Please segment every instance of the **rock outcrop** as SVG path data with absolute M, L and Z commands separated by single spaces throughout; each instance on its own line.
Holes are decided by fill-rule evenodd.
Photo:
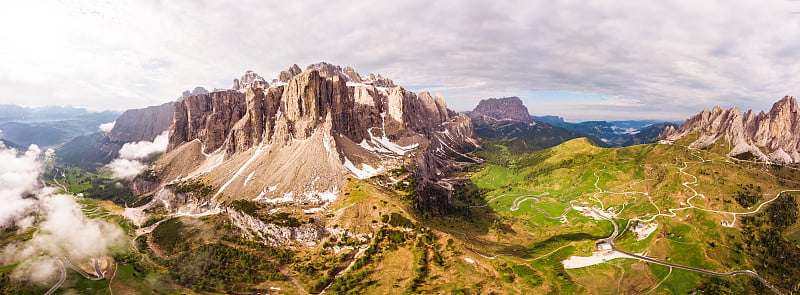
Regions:
M 792 97 L 786 96 L 774 104 L 769 112 L 760 112 L 756 114 L 751 110 L 744 113 L 736 107 L 727 109 L 715 107 L 711 110 L 704 110 L 685 121 L 679 128 L 669 127 L 659 136 L 659 140 L 674 141 L 691 134 L 696 134 L 700 137 L 691 143 L 691 147 L 700 148 L 712 145 L 722 139 L 731 147 L 728 156 L 733 156 L 748 153 L 761 160 L 782 163 L 796 163 L 800 162 L 800 129 L 800 113 L 796 99 Z
M 281 71 L 279 75 L 277 81 L 283 83 L 288 83 L 291 78 L 301 73 L 302 71 L 300 67 L 296 64 L 292 65 L 288 70 Z
M 479 122 L 508 121 L 530 124 L 534 123 L 522 101 L 517 97 L 506 97 L 502 98 L 492 98 L 481 100 L 479 104 L 469 115 L 474 121 Z
M 187 141 L 196 139 L 202 141 L 204 153 L 218 149 L 227 138 L 233 126 L 245 113 L 245 94 L 238 91 L 229 90 L 209 93 L 190 97 L 175 104 L 168 150 L 174 149 L 178 145 Z
M 406 159 L 416 160 L 416 171 L 422 187 L 431 186 L 450 188 L 444 180 L 450 172 L 476 160 L 464 155 L 475 147 L 470 119 L 447 108 L 442 97 L 423 92 L 418 95 L 397 86 L 390 80 L 374 74 L 363 80 L 353 69 L 318 62 L 299 74 L 296 65 L 280 74 L 279 81 L 288 80 L 265 87 L 252 86 L 246 89 L 223 91 L 189 97 L 175 105 L 168 152 L 159 162 L 161 178 L 178 181 L 199 176 L 216 188 L 214 199 L 245 198 L 274 203 L 292 203 L 318 207 L 330 203 L 342 191 L 346 175 L 366 178 L 402 165 Z
M 269 87 L 269 83 L 263 78 L 254 72 L 249 70 L 239 79 L 234 79 L 232 90 L 240 90 L 244 91 L 250 88 L 265 88 Z

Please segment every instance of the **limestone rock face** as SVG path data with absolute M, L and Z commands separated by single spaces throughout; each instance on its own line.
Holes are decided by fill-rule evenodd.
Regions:
M 489 123 L 497 121 L 510 121 L 531 124 L 533 121 L 529 114 L 527 109 L 518 97 L 507 97 L 503 98 L 492 98 L 481 100 L 479 105 L 468 115 L 477 122 L 485 122 Z
M 245 91 L 250 88 L 265 88 L 269 87 L 269 83 L 263 78 L 254 72 L 249 70 L 239 79 L 234 79 L 232 90 L 238 90 Z
M 418 95 L 393 84 L 390 80 L 373 74 L 364 80 L 352 68 L 319 63 L 300 73 L 296 65 L 280 74 L 281 82 L 264 88 L 250 87 L 244 92 L 233 90 L 215 92 L 193 96 L 176 103 L 168 151 L 159 163 L 164 171 L 171 171 L 161 179 L 184 179 L 201 176 L 218 189 L 214 198 L 247 198 L 267 202 L 291 202 L 307 204 L 327 204 L 343 189 L 346 176 L 366 178 L 397 167 L 410 159 L 416 161 L 417 175 L 422 175 L 423 185 L 449 188 L 444 180 L 449 173 L 476 161 L 463 155 L 476 147 L 470 119 L 447 108 L 443 97 L 422 92 Z M 198 156 L 201 160 L 188 163 L 184 159 Z M 193 156 L 181 155 L 191 152 Z M 379 82 L 380 86 L 369 84 Z
M 800 135 L 800 113 L 796 99 L 792 97 L 786 96 L 774 104 L 768 113 L 760 112 L 756 114 L 751 110 L 744 113 L 739 108 L 724 109 L 716 106 L 711 110 L 704 110 L 688 119 L 678 128 L 669 127 L 659 136 L 659 140 L 675 141 L 687 135 L 697 133 L 701 137 L 690 145 L 699 148 L 708 146 L 722 139 L 732 147 L 729 155 L 731 156 L 749 152 L 761 160 L 782 163 L 800 163 Z
M 339 76 L 342 80 L 348 81 L 347 77 L 340 66 L 331 64 L 324 62 L 319 62 L 321 63 L 312 64 L 307 67 L 306 70 L 314 70 L 318 71 L 320 76 L 326 78 L 331 78 L 331 79 L 335 76 Z
M 174 101 L 157 106 L 152 106 L 140 109 L 134 109 L 126 110 L 116 121 L 114 126 L 107 136 L 111 142 L 123 143 L 146 140 L 147 141 L 153 141 L 156 136 L 169 129 L 172 124 Z
M 342 70 L 344 75 L 348 78 L 348 81 L 356 83 L 361 83 L 363 82 L 359 74 L 351 67 L 347 66 Z
M 203 143 L 203 152 L 209 152 L 220 148 L 227 138 L 233 127 L 245 114 L 245 94 L 229 90 L 209 93 L 190 97 L 175 104 L 173 122 L 170 131 L 168 151 L 185 142 L 197 139 Z

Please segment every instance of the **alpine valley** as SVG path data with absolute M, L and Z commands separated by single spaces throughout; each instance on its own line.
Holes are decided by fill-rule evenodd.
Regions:
M 798 209 L 800 186 L 800 111 L 795 97 L 782 97 L 767 113 L 720 107 L 702 111 L 680 124 L 658 121 L 594 121 L 571 123 L 558 116 L 531 116 L 520 97 L 485 98 L 472 111 L 461 113 L 449 109 L 443 96 L 426 92 L 415 93 L 378 74 L 360 75 L 355 69 L 322 62 L 302 68 L 296 64 L 269 79 L 249 70 L 227 89 L 192 88 L 172 102 L 118 113 L 67 109 L 45 118 L 46 110 L 0 105 L 2 146 L 0 155 L 9 161 L 38 163 L 35 169 L 14 172 L 31 176 L 30 186 L 14 191 L 20 212 L 48 212 L 0 222 L 0 294 L 625 294 L 792 294 L 800 292 L 800 227 Z M 42 237 L 77 235 L 81 227 L 99 233 L 61 249 Z M 73 225 L 57 226 L 50 221 L 67 208 L 78 216 Z

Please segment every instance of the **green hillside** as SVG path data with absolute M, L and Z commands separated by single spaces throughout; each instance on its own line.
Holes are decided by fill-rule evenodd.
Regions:
M 474 238 L 477 250 L 487 256 L 499 255 L 512 262 L 527 261 L 550 253 L 551 260 L 542 259 L 530 264 L 536 269 L 553 275 L 554 288 L 564 292 L 613 293 L 617 292 L 683 294 L 697 290 L 726 290 L 738 293 L 769 291 L 759 282 L 746 276 L 718 277 L 641 262 L 633 259 L 617 259 L 591 266 L 565 270 L 559 261 L 571 255 L 590 256 L 596 240 L 611 234 L 610 221 L 593 220 L 570 208 L 570 201 L 575 206 L 596 206 L 600 209 L 614 208 L 616 221 L 622 226 L 630 226 L 634 220 L 658 222 L 658 228 L 644 240 L 638 241 L 630 230 L 624 231 L 616 244 L 621 249 L 678 264 L 720 272 L 749 269 L 757 272 L 784 291 L 794 288 L 792 281 L 784 276 L 798 272 L 785 265 L 784 270 L 763 267 L 776 260 L 800 258 L 794 223 L 797 218 L 791 219 L 778 235 L 762 233 L 771 230 L 761 225 L 788 214 L 797 207 L 795 199 L 782 202 L 784 208 L 775 209 L 784 197 L 758 209 L 760 204 L 775 198 L 780 191 L 799 187 L 800 176 L 792 168 L 759 164 L 737 163 L 711 151 L 690 149 L 680 143 L 640 145 L 616 149 L 599 148 L 588 139 L 575 139 L 549 149 L 516 157 L 509 156 L 503 161 L 493 161 L 471 174 L 469 180 L 489 206 L 471 208 L 468 216 L 496 215 L 494 228 Z M 778 239 L 783 241 L 778 249 L 771 249 Z M 767 216 L 770 210 L 780 212 Z M 609 279 L 598 280 L 598 275 Z

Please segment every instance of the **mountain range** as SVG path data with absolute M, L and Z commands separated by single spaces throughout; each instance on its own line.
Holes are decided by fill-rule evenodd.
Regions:
M 18 146 L 27 147 L 32 144 L 45 147 L 64 143 L 75 137 L 97 132 L 100 125 L 114 120 L 121 113 L 116 111 L 93 112 L 86 109 L 67 106 L 24 107 L 10 104 L 0 104 L 0 139 Z
M 121 246 L 78 257 L 56 257 L 45 282 L 54 286 L 15 281 L 10 274 L 19 265 L 41 265 L 41 259 L 17 263 L 17 254 L 0 257 L 0 291 L 8 293 L 44 293 L 61 288 L 79 292 L 149 293 L 248 294 L 258 293 L 337 294 L 425 293 L 482 294 L 732 293 L 748 294 L 795 289 L 800 259 L 798 205 L 793 193 L 800 180 L 795 165 L 800 159 L 800 109 L 794 97 L 783 97 L 767 112 L 743 112 L 737 108 L 704 110 L 680 124 L 656 121 L 594 121 L 571 123 L 558 116 L 533 116 L 519 97 L 486 98 L 464 115 L 448 108 L 443 95 L 409 91 L 386 77 L 371 73 L 362 75 L 352 68 L 321 62 L 302 68 L 295 64 L 271 78 L 249 71 L 233 80 L 230 89 L 193 88 L 169 103 L 122 112 L 85 114 L 65 119 L 51 114 L 48 122 L 4 122 L 2 144 L 18 150 L 35 141 L 55 148 L 55 157 L 31 183 L 43 183 L 80 201 L 70 208 L 83 225 L 102 221 L 126 234 Z M 0 234 L 0 245 L 12 252 L 43 232 L 9 227 Z M 40 135 L 32 127 L 70 128 L 70 124 L 81 126 L 73 131 Z M 1 155 L 19 160 L 22 153 L 2 150 Z M 34 193 L 23 191 L 20 200 L 35 199 Z
M 364 79 L 350 70 L 325 63 L 312 64 L 304 71 L 298 73 L 295 66 L 281 73 L 281 83 L 261 83 L 263 79 L 251 72 L 234 81 L 234 86 L 246 84 L 251 88 L 218 91 L 189 97 L 175 104 L 167 152 L 156 164 L 155 170 L 166 185 L 198 178 L 217 189 L 214 195 L 221 201 L 241 198 L 270 203 L 289 203 L 316 207 L 328 205 L 344 188 L 347 176 L 364 179 L 402 167 L 408 161 L 412 161 L 420 189 L 430 187 L 449 187 L 446 177 L 448 173 L 475 160 L 463 155 L 475 147 L 469 118 L 446 108 L 444 100 L 424 92 L 418 95 L 394 84 L 390 80 L 374 75 Z M 169 189 L 161 185 L 160 190 Z

